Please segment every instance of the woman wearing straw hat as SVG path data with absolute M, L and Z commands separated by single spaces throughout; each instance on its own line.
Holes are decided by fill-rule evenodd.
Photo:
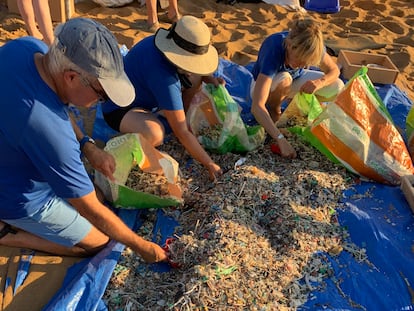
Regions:
M 212 77 L 212 73 L 218 68 L 218 54 L 216 50 L 210 43 L 210 32 L 207 26 L 199 19 L 192 16 L 182 16 L 169 30 L 160 28 L 155 35 L 147 37 L 139 42 L 129 51 L 124 60 L 125 70 L 135 88 L 136 96 L 132 104 L 126 108 L 120 108 L 109 101 L 102 105 L 105 121 L 114 129 L 122 133 L 140 133 L 155 146 L 162 144 L 166 134 L 172 131 L 180 142 L 195 160 L 199 161 L 208 171 L 210 179 L 214 179 L 222 174 L 222 170 L 210 157 L 200 144 L 197 139 L 188 129 L 185 112 L 193 97 L 200 89 L 202 82 L 215 84 L 224 83 L 224 79 Z

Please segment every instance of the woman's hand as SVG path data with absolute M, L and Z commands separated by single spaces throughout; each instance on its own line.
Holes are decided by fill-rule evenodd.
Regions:
M 280 153 L 282 157 L 292 159 L 297 157 L 296 151 L 294 149 L 286 139 L 285 137 L 281 137 L 283 138 L 279 138 L 276 140 L 278 145 L 280 149 Z
M 325 79 L 323 78 L 320 79 L 310 80 L 307 81 L 301 86 L 300 91 L 308 94 L 312 94 L 314 93 L 325 86 Z
M 218 165 L 213 162 L 208 164 L 207 163 L 206 168 L 207 168 L 209 172 L 210 180 L 214 181 L 215 180 L 223 174 L 223 173 L 222 169 Z
M 226 84 L 225 80 L 222 77 L 206 76 L 204 77 L 203 77 L 202 81 L 208 84 L 212 84 L 216 87 L 218 87 L 220 84 L 224 86 Z

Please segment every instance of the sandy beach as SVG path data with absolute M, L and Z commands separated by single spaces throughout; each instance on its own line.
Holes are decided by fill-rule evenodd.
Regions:
M 340 0 L 341 11 L 333 14 L 321 14 L 316 12 L 308 11 L 310 15 L 319 21 L 328 46 L 378 54 L 387 55 L 399 69 L 400 73 L 396 83 L 398 87 L 406 92 L 410 98 L 414 100 L 414 69 L 412 65 L 414 57 L 414 38 L 412 28 L 414 24 L 414 3 L 410 0 L 399 0 L 395 1 L 381 0 Z M 289 19 L 295 14 L 295 10 L 278 5 L 249 3 L 238 3 L 232 6 L 222 2 L 195 0 L 179 0 L 179 7 L 182 14 L 191 14 L 204 20 L 210 28 L 212 33 L 212 42 L 218 50 L 221 57 L 243 65 L 255 60 L 262 41 L 269 35 L 277 31 L 286 30 Z M 141 7 L 139 2 L 135 1 L 125 7 L 111 8 L 105 8 L 90 0 L 84 0 L 76 4 L 74 16 L 81 16 L 93 18 L 101 22 L 114 32 L 120 44 L 125 44 L 128 48 L 150 34 L 143 30 L 146 17 L 145 7 Z M 7 1 L 3 0 L 0 3 L 0 45 L 12 39 L 27 35 L 23 21 L 19 15 L 9 13 L 7 9 Z M 161 23 L 162 26 L 168 28 L 169 24 Z M 159 14 L 163 13 L 160 9 Z

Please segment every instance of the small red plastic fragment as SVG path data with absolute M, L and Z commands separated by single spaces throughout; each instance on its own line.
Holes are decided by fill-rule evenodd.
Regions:
M 279 154 L 280 156 L 281 152 L 280 149 L 278 145 L 274 143 L 272 143 L 270 147 L 271 148 L 271 152 L 275 154 Z

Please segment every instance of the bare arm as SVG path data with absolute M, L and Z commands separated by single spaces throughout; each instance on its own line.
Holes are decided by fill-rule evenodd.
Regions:
M 75 120 L 74 120 L 72 115 L 70 115 L 70 117 L 71 123 L 77 139 L 79 142 L 83 137 L 84 135 L 82 131 L 77 124 Z
M 283 157 L 294 158 L 296 157 L 296 152 L 285 138 L 279 138 L 281 133 L 274 123 L 266 107 L 266 103 L 269 95 L 272 79 L 266 75 L 260 74 L 258 75 L 253 93 L 253 97 L 251 111 L 255 118 L 258 123 L 263 126 L 266 131 L 278 144 L 281 151 L 281 154 Z
M 131 248 L 135 252 L 141 255 L 144 260 L 148 262 L 155 262 L 167 260 L 167 256 L 165 252 L 161 247 L 154 243 L 147 241 L 135 233 L 117 216 L 109 209 L 99 202 L 94 191 L 80 198 L 73 199 L 69 199 L 70 204 L 74 206 L 82 216 L 89 220 L 95 227 L 112 239 L 117 241 Z
M 304 83 L 301 87 L 300 91 L 311 94 L 328 85 L 336 81 L 339 77 L 340 71 L 337 65 L 329 54 L 325 52 L 325 54 L 320 65 L 320 69 L 325 73 L 321 78 L 314 80 L 310 80 Z
M 190 132 L 187 125 L 184 111 L 182 110 L 173 111 L 169 110 L 165 110 L 164 113 L 173 131 L 177 138 L 184 147 L 190 154 L 193 158 L 199 162 L 208 169 L 210 177 L 213 180 L 223 174 L 220 167 L 213 161 L 204 149 L 200 144 L 196 137 Z
M 90 143 L 86 143 L 82 148 L 82 152 L 88 160 L 91 166 L 109 178 L 112 181 L 116 181 L 113 175 L 116 167 L 115 160 L 112 155 L 101 149 L 97 146 Z M 85 135 L 79 127 L 74 120 L 71 115 L 71 121 L 77 140 L 80 141 Z

